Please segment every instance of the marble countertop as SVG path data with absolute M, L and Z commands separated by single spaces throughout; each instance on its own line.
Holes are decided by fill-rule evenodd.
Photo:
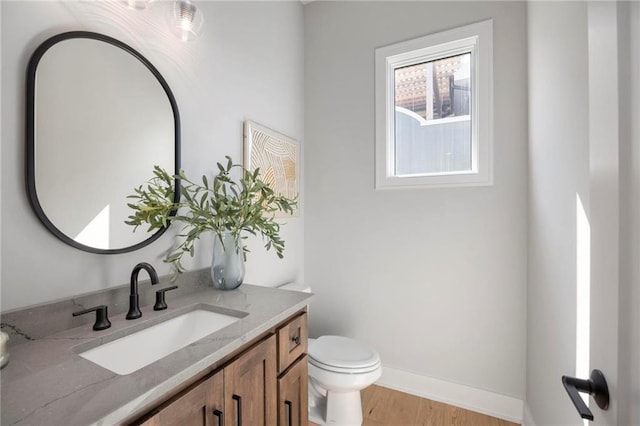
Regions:
M 170 394 L 171 390 L 208 369 L 244 345 L 280 323 L 307 305 L 311 294 L 243 284 L 239 289 L 231 291 L 222 291 L 206 288 L 190 294 L 169 299 L 169 310 L 155 312 L 150 305 L 141 307 L 143 318 L 127 321 L 122 314 L 113 315 L 111 328 L 101 331 L 93 331 L 90 324 L 48 335 L 10 348 L 10 359 L 8 365 L 0 371 L 1 387 L 1 424 L 5 426 L 14 425 L 72 426 L 77 425 L 112 425 L 142 414 L 158 401 Z M 165 320 L 202 304 L 247 313 L 240 320 L 129 375 L 118 375 L 79 356 L 80 349 L 94 344 L 96 340 L 109 341 Z

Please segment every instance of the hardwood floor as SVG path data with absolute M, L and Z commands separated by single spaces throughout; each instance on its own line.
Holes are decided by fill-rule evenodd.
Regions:
M 364 421 L 362 426 L 517 426 L 517 424 L 482 414 L 397 391 L 374 385 L 362 391 L 362 401 Z

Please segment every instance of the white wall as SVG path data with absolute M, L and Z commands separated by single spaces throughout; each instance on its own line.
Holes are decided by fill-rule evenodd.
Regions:
M 89 30 L 107 34 L 130 45 L 147 57 L 162 73 L 175 95 L 181 115 L 182 133 L 182 167 L 193 177 L 216 170 L 215 163 L 230 154 L 238 163 L 242 158 L 242 121 L 250 119 L 303 141 L 303 6 L 297 2 L 199 2 L 205 17 L 204 34 L 196 42 L 184 43 L 168 33 L 164 17 L 156 8 L 167 5 L 159 2 L 142 11 L 129 10 L 120 2 L 22 2 L 2 1 L 2 158 L 1 222 L 2 226 L 2 311 L 119 285 L 126 284 L 134 264 L 149 260 L 164 275 L 170 269 L 160 261 L 173 240 L 169 232 L 147 248 L 128 254 L 106 256 L 82 252 L 60 242 L 39 223 L 29 206 L 24 183 L 24 144 L 25 76 L 28 59 L 37 46 L 48 37 L 67 30 Z M 292 219 L 283 229 L 282 235 L 286 242 L 285 260 L 279 261 L 273 252 L 266 252 L 253 240 L 247 266 L 246 282 L 269 285 L 300 279 L 303 272 L 303 208 L 300 218 Z M 200 268 L 210 265 L 211 239 L 205 238 L 190 268 Z
M 2 241 L 2 198 L 0 195 L 0 241 Z M 2 56 L 0 53 L 0 82 L 2 81 L 3 69 L 2 65 L 3 63 Z M 2 244 L 0 244 L 0 278 L 2 275 Z M 2 173 L 0 173 L 0 194 L 2 191 Z M 1 281 L 0 284 L 0 306 L 2 306 L 2 299 L 3 299 L 1 291 Z M 0 28 L 2 21 L 2 8 L 0 5 Z M 2 84 L 0 84 L 0 99 L 2 99 L 2 95 L 3 91 Z M 0 149 L 0 164 L 2 164 L 2 149 Z M 2 126 L 2 118 L 0 115 L 0 129 Z M 0 132 L 0 141 L 3 136 Z M 1 110 L 1 104 L 0 107 Z
M 384 366 L 521 399 L 524 391 L 527 198 L 526 4 L 518 2 L 312 2 L 305 7 L 305 149 L 307 211 L 305 233 L 305 279 L 316 295 L 311 304 L 310 334 L 337 333 L 367 341 L 380 352 Z M 384 191 L 374 191 L 374 48 L 491 18 L 494 22 L 495 185 L 488 187 Z
M 621 251 L 620 314 L 619 318 L 620 330 L 619 366 L 618 423 L 624 425 L 640 424 L 640 308 L 640 264 L 638 260 L 640 256 L 640 121 L 636 118 L 640 116 L 640 3 L 630 2 L 627 9 L 620 8 L 618 18 L 627 32 L 622 34 L 622 39 L 627 38 L 630 43 L 619 54 L 623 62 L 621 70 L 628 66 L 631 72 L 621 72 L 621 87 L 628 89 L 621 91 L 620 112 L 623 124 L 620 129 L 622 142 L 620 151 L 621 167 Z
M 589 146 L 588 123 L 588 85 L 587 6 L 582 2 L 531 2 L 528 6 L 529 63 L 529 264 L 527 303 L 528 319 L 526 402 L 537 425 L 560 425 L 579 424 L 580 420 L 559 380 L 563 374 L 574 375 L 576 360 L 576 193 L 580 196 L 583 205 L 588 213 Z

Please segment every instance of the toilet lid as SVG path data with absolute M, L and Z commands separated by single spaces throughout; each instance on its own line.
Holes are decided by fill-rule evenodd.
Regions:
M 367 345 L 349 338 L 341 336 L 322 336 L 309 345 L 308 351 L 309 361 L 313 364 L 324 369 L 337 371 L 346 370 L 356 370 L 361 371 L 370 369 L 376 367 L 380 364 L 380 358 L 378 353 Z

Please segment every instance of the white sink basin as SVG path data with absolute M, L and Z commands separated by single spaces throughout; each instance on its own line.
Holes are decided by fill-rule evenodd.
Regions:
M 126 375 L 138 370 L 202 338 L 239 320 L 239 318 L 202 309 L 197 309 L 126 336 L 80 353 L 80 356 L 93 362 L 120 375 Z

